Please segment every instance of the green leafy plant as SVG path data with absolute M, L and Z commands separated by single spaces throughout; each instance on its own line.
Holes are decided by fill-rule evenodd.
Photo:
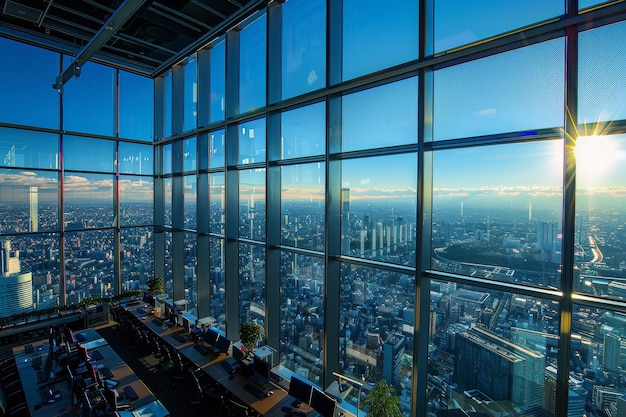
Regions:
M 256 322 L 249 321 L 242 324 L 240 330 L 240 334 L 241 342 L 245 347 L 246 351 L 250 352 L 256 348 L 257 342 L 263 338 L 264 334 L 264 328 Z
M 156 276 L 147 281 L 148 293 L 153 296 L 165 293 L 165 282 L 163 278 L 161 277 Z
M 363 402 L 363 403 L 369 410 L 367 414 L 368 417 L 402 417 L 399 398 L 394 387 L 388 385 L 384 379 L 378 381 L 374 388 L 369 392 Z

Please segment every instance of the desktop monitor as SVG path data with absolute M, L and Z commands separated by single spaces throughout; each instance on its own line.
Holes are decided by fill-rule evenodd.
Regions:
M 144 292 L 143 297 L 143 303 L 147 304 L 153 307 L 155 307 L 155 298 L 150 294 L 146 292 Z
M 220 336 L 217 330 L 213 328 L 210 328 L 204 333 L 202 338 L 204 342 L 211 346 L 214 346 Z
M 225 337 L 221 336 L 217 339 L 217 340 L 214 345 L 215 348 L 219 353 L 228 354 L 229 349 L 230 347 L 231 341 Z
M 311 398 L 310 406 L 314 409 L 319 413 L 321 417 L 335 417 L 336 400 L 318 389 L 314 387 L 312 391 Z
M 268 382 L 270 378 L 271 366 L 268 362 L 254 355 L 253 362 L 254 381 L 258 383 L 259 385 L 263 385 Z
M 115 391 L 111 389 L 105 384 L 104 388 L 103 389 L 104 397 L 107 403 L 111 406 L 113 410 L 117 410 L 117 398 L 116 393 Z
M 313 387 L 310 383 L 304 380 L 294 376 L 292 376 L 289 384 L 288 395 L 294 398 L 299 402 L 309 404 L 311 400 L 311 395 Z
M 232 347 L 232 354 L 233 358 L 239 362 L 242 362 L 245 358 L 246 354 L 245 351 L 245 347 L 242 345 L 238 346 L 240 345 L 233 344 Z

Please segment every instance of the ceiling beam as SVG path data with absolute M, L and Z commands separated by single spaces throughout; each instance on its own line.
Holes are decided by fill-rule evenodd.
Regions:
M 83 65 L 107 43 L 110 39 L 138 10 L 147 0 L 125 0 L 106 22 L 102 26 L 94 36 L 83 48 L 76 56 L 68 67 L 57 77 L 55 83 L 51 86 L 61 94 L 64 85 L 74 76 L 79 77 Z

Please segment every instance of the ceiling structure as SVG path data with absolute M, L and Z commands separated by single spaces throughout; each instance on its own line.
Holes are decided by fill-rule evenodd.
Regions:
M 24 41 L 68 54 L 74 57 L 74 62 L 56 79 L 63 84 L 89 59 L 118 67 L 147 76 L 155 76 L 218 35 L 222 33 L 265 2 L 260 0 L 8 0 L 0 0 L 0 35 Z

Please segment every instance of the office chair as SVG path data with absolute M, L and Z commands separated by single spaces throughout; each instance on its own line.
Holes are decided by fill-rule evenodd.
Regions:
M 172 378 L 174 379 L 173 386 L 177 385 L 177 383 L 185 379 L 185 367 L 182 359 L 178 351 L 171 352 L 172 364 L 171 368 L 173 372 Z
M 204 385 L 201 384 L 196 373 L 196 370 L 189 366 L 186 371 L 188 382 L 194 395 L 194 400 L 190 403 L 194 408 L 191 414 L 195 414 L 203 405 L 208 406 L 213 410 L 218 411 L 217 415 L 220 415 L 224 402 L 224 396 L 217 392 L 212 384 Z
M 227 415 L 235 417 L 249 417 L 254 416 L 257 414 L 246 405 L 238 402 L 231 398 L 227 398 L 226 403 Z

